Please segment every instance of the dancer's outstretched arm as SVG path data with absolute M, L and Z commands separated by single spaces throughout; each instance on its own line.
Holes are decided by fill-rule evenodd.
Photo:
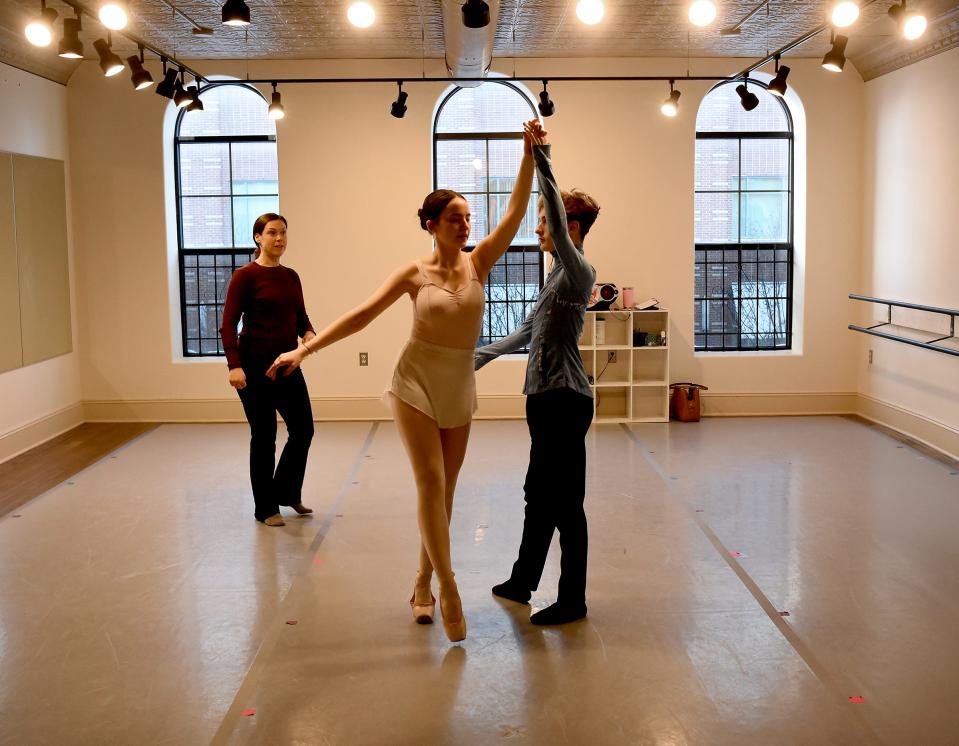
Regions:
M 392 274 L 377 291 L 364 302 L 345 314 L 329 325 L 314 337 L 300 344 L 296 349 L 280 354 L 265 374 L 274 379 L 279 368 L 285 367 L 284 375 L 289 375 L 300 365 L 306 356 L 353 334 L 363 329 L 404 294 L 412 294 L 417 288 L 416 278 L 419 273 L 414 262 L 401 267 Z
M 507 250 L 512 242 L 526 214 L 531 192 L 534 167 L 531 148 L 530 129 L 534 120 L 524 123 L 524 146 L 523 157 L 506 212 L 496 227 L 476 245 L 471 257 L 478 274 L 484 280 L 495 263 Z
M 478 370 L 494 359 L 502 355 L 514 352 L 529 345 L 532 337 L 533 313 L 531 312 L 520 326 L 509 335 L 500 340 L 476 349 L 474 353 L 474 369 Z

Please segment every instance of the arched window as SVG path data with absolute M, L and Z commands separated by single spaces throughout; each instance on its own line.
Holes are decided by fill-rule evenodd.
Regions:
M 793 269 L 793 128 L 789 111 L 783 100 L 769 93 L 761 82 L 750 80 L 749 90 L 759 98 L 759 105 L 751 111 L 743 110 L 736 88 L 740 81 L 720 84 L 705 97 L 698 111 L 696 130 L 695 179 L 695 289 L 694 329 L 696 351 L 736 351 L 790 349 L 792 345 Z
M 223 355 L 219 331 L 227 286 L 234 270 L 250 261 L 255 247 L 252 237 L 252 227 L 256 217 L 266 212 L 278 212 L 278 184 L 275 124 L 268 116 L 268 104 L 255 89 L 244 85 L 214 84 L 202 90 L 203 111 L 179 112 L 175 131 L 175 176 L 181 313 L 184 357 Z
M 513 84 L 491 80 L 476 88 L 455 88 L 439 103 L 434 123 L 434 188 L 452 189 L 464 195 L 469 202 L 472 216 L 470 241 L 467 250 L 471 250 L 498 223 L 508 204 L 522 156 L 522 122 L 536 116 L 536 111 L 529 99 Z M 491 270 L 486 286 L 487 303 L 479 346 L 504 338 L 521 324 L 537 299 L 542 285 L 543 259 L 535 233 L 537 188 L 536 183 L 524 220 L 510 248 Z

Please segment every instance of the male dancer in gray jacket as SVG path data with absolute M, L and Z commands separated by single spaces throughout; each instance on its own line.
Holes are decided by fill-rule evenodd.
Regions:
M 585 308 L 595 282 L 595 269 L 585 260 L 582 242 L 599 213 L 599 207 L 589 195 L 577 191 L 561 193 L 553 176 L 546 131 L 541 128 L 534 138 L 533 153 L 541 192 L 537 233 L 542 251 L 552 254 L 553 264 L 532 312 L 518 329 L 502 340 L 478 349 L 475 354 L 476 370 L 498 356 L 529 346 L 529 356 L 524 388 L 527 420 L 531 439 L 530 461 L 524 487 L 526 506 L 521 545 L 509 579 L 491 589 L 495 596 L 526 604 L 540 581 L 554 529 L 560 531 L 561 573 L 556 603 L 530 616 L 532 623 L 542 625 L 562 624 L 586 617 L 587 522 L 584 510 L 586 453 L 584 440 L 593 416 L 593 398 L 578 347 L 584 323 Z

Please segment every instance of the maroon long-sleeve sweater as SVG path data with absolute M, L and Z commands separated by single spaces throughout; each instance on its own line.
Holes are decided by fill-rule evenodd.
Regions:
M 252 262 L 234 272 L 228 287 L 220 332 L 229 368 L 242 367 L 241 359 L 270 357 L 295 348 L 300 338 L 308 331 L 315 332 L 306 313 L 301 283 L 296 271 L 284 266 L 266 267 Z M 237 335 L 237 328 L 242 316 L 243 331 Z

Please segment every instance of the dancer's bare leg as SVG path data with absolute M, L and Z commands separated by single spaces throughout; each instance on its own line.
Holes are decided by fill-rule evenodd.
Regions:
M 391 395 L 394 417 L 409 457 L 417 487 L 418 499 L 418 515 L 422 542 L 440 583 L 440 603 L 448 636 L 454 641 L 466 637 L 460 600 L 451 565 L 449 535 L 449 525 L 445 497 L 446 493 L 441 432 L 434 420 L 396 397 Z M 463 634 L 455 634 L 459 628 Z
M 445 502 L 448 526 L 451 521 L 455 490 L 458 478 L 466 453 L 471 423 L 455 428 L 439 429 L 443 452 L 443 461 L 445 481 Z M 418 577 L 418 583 L 428 584 L 433 572 L 433 566 L 429 559 L 429 555 L 421 541 Z

